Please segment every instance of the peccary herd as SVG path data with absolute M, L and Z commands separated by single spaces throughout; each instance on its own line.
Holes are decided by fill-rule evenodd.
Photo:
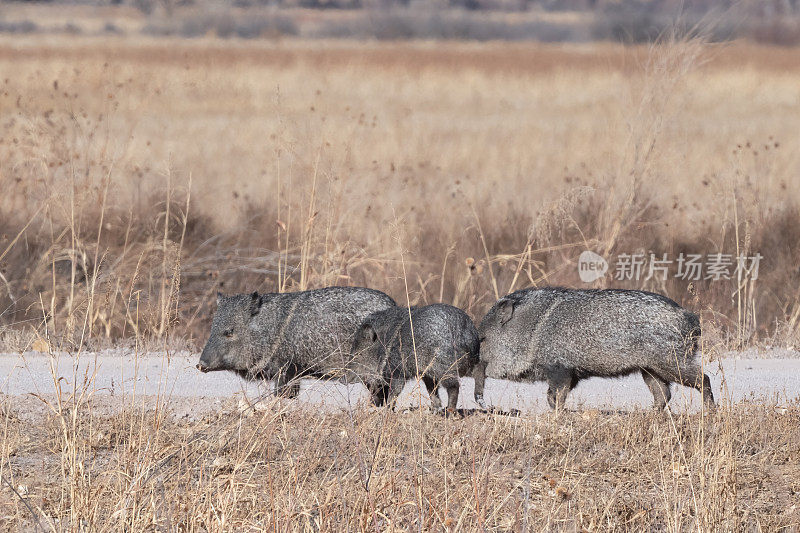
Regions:
M 707 407 L 715 406 L 709 378 L 702 372 L 698 356 L 700 331 L 699 318 L 665 296 L 637 290 L 582 290 L 559 288 L 535 288 L 520 290 L 497 300 L 477 328 L 467 314 L 458 308 L 443 304 L 403 308 L 381 291 L 356 287 L 332 287 L 293 293 L 248 294 L 229 296 L 219 295 L 210 335 L 196 367 L 203 372 L 229 370 L 247 379 L 275 380 L 276 393 L 291 397 L 298 395 L 300 377 L 313 377 L 365 384 L 375 405 L 392 407 L 407 381 L 419 377 L 428 389 L 433 409 L 440 410 L 439 386 L 447 391 L 447 411 L 456 410 L 460 377 L 474 376 L 476 402 L 485 410 L 484 389 L 486 377 L 528 382 L 547 381 L 547 402 L 554 410 L 563 406 L 569 392 L 583 379 L 594 377 L 617 377 L 639 372 L 652 393 L 655 409 L 663 409 L 671 398 L 670 383 L 677 383 L 700 390 Z

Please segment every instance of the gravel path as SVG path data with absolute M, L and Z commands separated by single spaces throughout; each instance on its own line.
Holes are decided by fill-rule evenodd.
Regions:
M 266 383 L 245 382 L 234 374 L 223 372 L 203 374 L 194 369 L 198 356 L 183 352 L 164 357 L 158 354 L 134 356 L 115 353 L 86 353 L 77 358 L 66 354 L 53 357 L 33 352 L 24 354 L 0 354 L 0 394 L 18 397 L 32 394 L 53 398 L 57 392 L 53 373 L 59 377 L 58 382 L 62 395 L 84 390 L 109 405 L 129 405 L 131 401 L 151 401 L 155 398 L 183 406 L 182 410 L 196 415 L 239 393 L 253 399 L 268 391 Z M 761 358 L 757 359 L 729 359 L 709 365 L 706 371 L 711 379 L 716 398 L 725 397 L 732 401 L 753 400 L 781 404 L 800 400 L 800 359 Z M 567 400 L 570 408 L 630 409 L 649 406 L 653 398 L 639 375 L 616 379 L 589 379 L 579 384 Z M 489 404 L 506 410 L 539 411 L 547 409 L 544 383 L 525 384 L 488 379 L 485 395 Z M 303 403 L 328 408 L 348 407 L 368 397 L 363 386 L 304 380 L 299 399 Z M 698 409 L 701 399 L 696 391 L 673 385 L 672 409 Z M 474 408 L 472 378 L 463 378 L 459 407 Z M 419 389 L 415 383 L 409 383 L 400 399 L 400 406 L 415 405 L 419 400 Z

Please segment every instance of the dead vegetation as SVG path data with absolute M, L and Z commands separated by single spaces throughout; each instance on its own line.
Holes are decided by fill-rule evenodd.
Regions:
M 443 419 L 424 410 L 401 414 L 382 410 L 321 412 L 274 399 L 257 411 L 242 412 L 232 406 L 195 422 L 170 416 L 168 407 L 148 411 L 132 408 L 109 417 L 87 398 L 45 410 L 32 424 L 31 409 L 20 412 L 6 404 L 2 422 L 0 473 L 7 482 L 0 492 L 3 528 L 40 527 L 46 530 L 284 530 L 446 530 L 640 530 L 699 531 L 796 528 L 800 522 L 798 470 L 800 411 L 796 406 L 741 404 L 724 406 L 713 414 L 656 414 L 648 410 L 618 414 L 596 412 L 546 414 L 531 418 L 478 414 L 462 419 Z
M 709 339 L 732 347 L 755 343 L 796 345 L 800 315 L 797 184 L 797 125 L 787 107 L 796 95 L 798 65 L 789 51 L 740 45 L 718 48 L 693 40 L 636 48 L 596 45 L 567 48 L 514 44 L 329 44 L 321 48 L 300 41 L 286 44 L 65 39 L 26 41 L 0 42 L 0 62 L 17 73 L 1 80 L 0 167 L 0 307 L 4 326 L 28 331 L 23 336 L 5 331 L 8 350 L 41 338 L 52 347 L 96 346 L 131 337 L 203 342 L 216 292 L 293 290 L 335 284 L 369 285 L 410 303 L 453 302 L 478 318 L 500 293 L 535 284 L 580 285 L 575 261 L 588 248 L 612 258 L 620 254 L 762 254 L 759 279 L 682 280 L 617 281 L 608 276 L 594 285 L 643 288 L 663 293 L 703 314 Z
M 0 305 L 5 349 L 66 349 L 78 355 L 87 347 L 128 341 L 138 348 L 204 341 L 216 292 L 295 290 L 334 284 L 371 285 L 407 303 L 449 302 L 478 318 L 501 293 L 536 284 L 580 285 L 575 260 L 585 248 L 610 256 L 625 253 L 761 253 L 765 258 L 758 279 L 613 281 L 608 277 L 594 284 L 657 290 L 702 314 L 707 356 L 729 346 L 797 343 L 800 320 L 798 171 L 796 122 L 797 58 L 786 51 L 740 46 L 717 49 L 692 40 L 634 49 L 605 46 L 551 48 L 535 45 L 330 44 L 323 50 L 300 41 L 286 44 L 15 39 L 0 42 L 0 65 L 16 75 L 1 80 L 0 95 Z M 322 413 L 274 400 L 262 411 L 242 413 L 233 406 L 195 421 L 172 416 L 168 398 L 158 398 L 155 408 L 141 409 L 132 402 L 121 414 L 100 409 L 89 378 L 59 398 L 3 398 L 0 420 L 0 524 L 7 529 L 80 530 L 342 530 L 554 530 L 724 530 L 797 528 L 799 412 L 797 405 L 725 404 L 714 413 L 567 413 L 526 418 L 478 414 L 462 420 L 438 418 L 422 410 L 404 414 L 362 409 Z

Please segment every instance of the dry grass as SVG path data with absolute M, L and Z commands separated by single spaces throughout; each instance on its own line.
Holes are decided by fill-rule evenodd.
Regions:
M 798 125 L 792 114 L 800 68 L 794 51 L 741 45 L 714 48 L 695 41 L 641 48 L 595 45 L 560 47 L 513 44 L 236 43 L 41 37 L 0 41 L 0 65 L 16 74 L 1 80 L 0 175 L 5 193 L 0 200 L 0 306 L 5 325 L 24 326 L 66 348 L 133 336 L 203 341 L 215 291 L 284 290 L 335 284 L 369 285 L 404 301 L 407 284 L 412 302 L 454 301 L 478 319 L 499 293 L 534 284 L 580 285 L 574 261 L 585 247 L 608 253 L 762 253 L 760 280 L 699 281 L 690 295 L 685 281 L 604 283 L 660 291 L 702 313 L 715 341 L 736 345 L 762 341 L 796 344 L 800 317 L 798 225 Z
M 173 418 L 167 408 L 144 410 L 133 408 L 111 415 L 85 398 L 33 416 L 29 407 L 4 405 L 0 472 L 8 482 L 0 493 L 0 526 L 7 528 L 33 527 L 37 519 L 44 530 L 169 530 L 192 531 L 243 530 L 275 531 L 514 530 L 627 530 L 704 531 L 797 528 L 800 524 L 798 455 L 800 451 L 800 411 L 796 405 L 781 407 L 745 403 L 722 408 L 714 414 L 656 414 L 647 410 L 617 415 L 597 412 L 546 414 L 531 419 L 484 414 L 449 420 L 423 411 L 393 413 L 384 410 L 322 413 L 272 400 L 262 410 L 241 412 L 232 406 L 195 422 Z
M 0 66 L 16 74 L 0 80 L 0 181 L 0 300 L 6 347 L 80 350 L 103 343 L 202 343 L 217 290 L 294 290 L 333 284 L 366 285 L 387 291 L 400 302 L 453 302 L 477 317 L 503 292 L 548 282 L 579 285 L 575 260 L 585 247 L 607 253 L 760 252 L 765 258 L 758 280 L 612 284 L 657 290 L 702 313 L 708 356 L 720 346 L 797 341 L 800 319 L 798 175 L 796 102 L 799 72 L 795 53 L 740 45 L 714 49 L 694 41 L 631 49 L 608 46 L 549 47 L 530 45 L 290 43 L 275 44 L 39 38 L 0 41 Z M 122 413 L 111 413 L 76 375 L 60 399 L 3 399 L 0 423 L 0 517 L 3 527 L 54 530 L 360 530 L 413 529 L 726 530 L 798 528 L 798 405 L 724 404 L 715 414 L 573 413 L 522 418 L 478 414 L 463 420 L 443 420 L 421 410 L 407 414 L 364 410 L 322 413 L 275 401 L 256 413 L 229 408 L 200 420 L 176 419 L 161 397 L 155 409 L 141 409 L 132 401 Z

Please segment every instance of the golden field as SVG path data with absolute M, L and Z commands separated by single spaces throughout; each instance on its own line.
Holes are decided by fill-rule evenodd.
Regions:
M 399 301 L 456 303 L 478 320 L 498 294 L 535 283 L 580 286 L 575 260 L 587 248 L 607 257 L 637 253 L 763 254 L 758 280 L 695 281 L 690 294 L 686 280 L 616 281 L 608 277 L 594 285 L 642 288 L 662 292 L 704 315 L 707 333 L 723 343 L 793 343 L 797 340 L 800 289 L 798 216 L 800 57 L 794 49 L 682 42 L 631 48 L 607 44 L 550 46 L 538 44 L 400 43 L 108 39 L 43 36 L 0 39 L 2 227 L 3 323 L 61 343 L 167 334 L 201 344 L 216 290 L 286 290 L 334 284 L 361 284 L 385 290 Z
M 365 285 L 386 291 L 400 303 L 452 302 L 478 320 L 499 295 L 536 284 L 582 286 L 575 263 L 587 248 L 610 258 L 630 253 L 762 254 L 759 279 L 615 281 L 609 276 L 592 284 L 660 291 L 702 315 L 705 359 L 745 346 L 797 346 L 800 323 L 800 114 L 800 54 L 796 49 L 684 41 L 645 46 L 418 42 L 176 40 L 39 36 L 0 37 L 0 295 L 3 351 L 67 351 L 75 355 L 114 344 L 142 349 L 203 345 L 217 292 L 295 290 L 335 284 Z M 568 412 L 522 417 L 483 413 L 447 420 L 419 409 L 408 413 L 365 409 L 325 412 L 277 399 L 242 411 L 233 400 L 194 419 L 174 416 L 174 398 L 161 397 L 114 412 L 77 371 L 63 397 L 0 397 L 0 529 L 78 531 L 559 530 L 771 531 L 798 527 L 798 403 L 722 402 L 717 412 Z
M 168 408 L 129 410 L 111 415 L 97 402 L 65 402 L 63 413 L 53 413 L 37 400 L 12 402 L 4 416 L 2 463 L 17 492 L 0 490 L 0 526 L 10 531 L 39 528 L 45 531 L 421 531 L 794 531 L 800 522 L 798 467 L 800 412 L 796 405 L 780 407 L 744 403 L 709 414 L 603 413 L 595 410 L 528 417 L 476 414 L 463 419 L 444 419 L 423 409 L 405 413 L 377 410 L 321 412 L 271 399 L 258 410 L 238 410 L 234 401 L 198 420 L 172 417 Z

